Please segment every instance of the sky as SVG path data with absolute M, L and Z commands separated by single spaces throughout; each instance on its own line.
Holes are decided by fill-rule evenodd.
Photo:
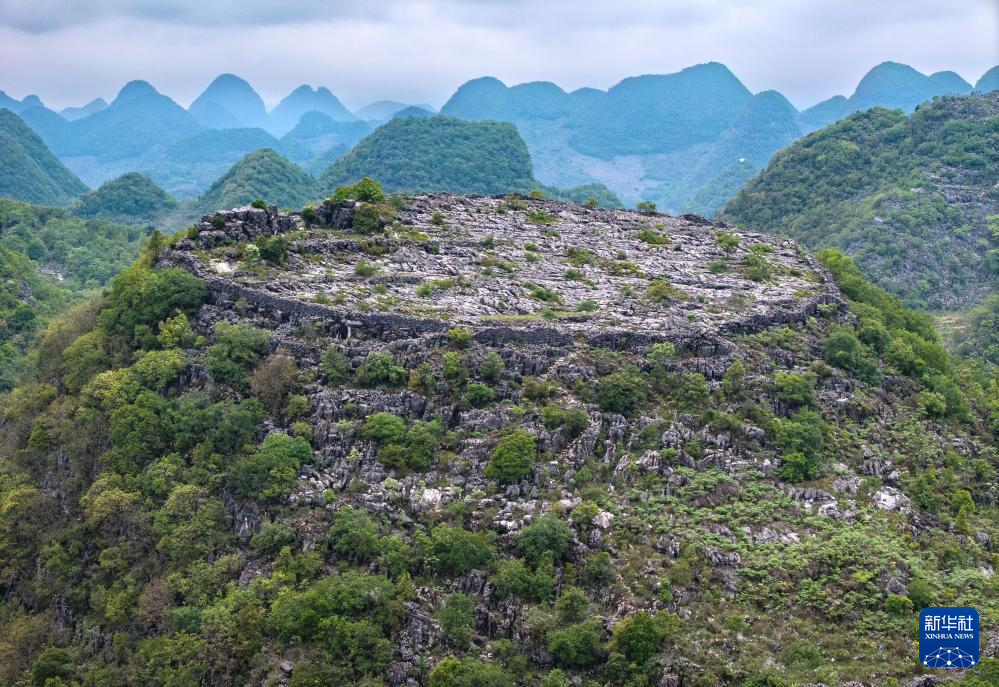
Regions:
M 906 63 L 925 73 L 953 69 L 972 84 L 990 67 L 999 63 L 999 0 L 542 0 L 0 0 L 0 88 L 16 99 L 35 92 L 53 109 L 84 103 L 97 96 L 110 100 L 126 81 L 142 78 L 186 107 L 218 73 L 234 73 L 248 80 L 271 107 L 299 84 L 326 85 L 351 109 L 382 98 L 440 106 L 462 82 L 488 74 L 510 84 L 540 80 L 552 81 L 569 91 L 586 85 L 604 89 L 631 75 L 670 73 L 708 60 L 723 62 L 754 92 L 776 88 L 801 109 L 835 94 L 849 95 L 867 70 L 886 59 Z

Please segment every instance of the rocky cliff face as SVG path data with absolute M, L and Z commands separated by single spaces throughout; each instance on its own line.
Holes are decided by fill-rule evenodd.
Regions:
M 918 386 L 891 371 L 869 384 L 823 362 L 823 343 L 832 329 L 855 321 L 827 270 L 793 242 L 685 217 L 602 210 L 541 200 L 421 195 L 379 207 L 329 200 L 307 217 L 251 206 L 212 215 L 159 256 L 160 267 L 181 267 L 206 281 L 211 295 L 192 324 L 207 337 L 218 322 L 251 324 L 270 333 L 271 349 L 291 358 L 301 372 L 315 454 L 278 508 L 230 496 L 226 505 L 242 542 L 272 519 L 294 527 L 305 551 L 321 546 L 331 514 L 351 505 L 377 517 L 386 533 L 414 544 L 441 521 L 492 534 L 501 556 L 517 558 L 525 528 L 548 514 L 570 525 L 571 543 L 555 558 L 554 589 L 585 585 L 600 635 L 639 610 L 673 613 L 680 623 L 648 671 L 650 684 L 689 685 L 700 679 L 731 682 L 778 659 L 783 671 L 835 683 L 887 670 L 856 646 L 879 646 L 890 655 L 909 655 L 905 635 L 868 634 L 865 622 L 905 625 L 885 599 L 905 596 L 942 521 L 911 500 L 917 445 L 922 460 L 995 463 L 995 453 L 969 428 L 927 420 L 910 400 Z M 537 670 L 575 667 L 554 637 L 552 611 L 497 581 L 496 566 L 473 566 L 472 570 L 417 586 L 391 639 L 397 651 L 384 678 L 391 684 L 424 684 L 429 668 L 455 649 L 437 615 L 448 593 L 467 593 L 474 602 L 471 654 L 487 656 L 500 638 L 513 640 Z M 440 421 L 445 434 L 432 460 L 417 468 L 398 462 L 364 425 L 378 412 L 401 417 L 405 423 Z M 514 430 L 526 431 L 536 445 L 526 470 L 496 478 L 497 445 Z M 961 594 L 977 594 L 991 576 L 991 536 L 984 527 L 953 536 L 968 547 L 979 576 Z M 839 650 L 826 640 L 846 628 L 856 637 L 853 663 L 818 668 L 824 657 L 794 658 L 803 638 L 832 657 Z M 284 683 L 305 659 L 299 649 L 274 646 Z M 359 382 L 378 353 L 406 372 Z M 331 348 L 346 361 L 346 374 L 332 382 L 321 361 Z M 806 455 L 820 455 L 817 469 L 793 477 L 781 467 Z M 249 564 L 241 581 L 269 573 L 270 560 Z M 210 385 L 210 375 L 195 364 L 190 384 Z M 291 422 L 277 415 L 266 428 L 288 430 Z M 910 675 L 894 661 L 892 675 Z M 571 424 L 564 413 L 581 409 Z

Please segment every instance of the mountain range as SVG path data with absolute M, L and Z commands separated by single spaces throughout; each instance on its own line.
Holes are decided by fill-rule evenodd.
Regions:
M 837 95 L 800 112 L 777 91 L 751 92 L 726 66 L 716 63 L 697 65 L 673 74 L 629 77 L 606 91 L 586 87 L 568 93 L 551 82 L 537 82 L 508 86 L 491 76 L 472 80 L 457 88 L 440 113 L 466 120 L 498 120 L 513 123 L 526 142 L 537 181 L 562 188 L 599 183 L 611 189 L 628 205 L 651 200 L 662 210 L 713 215 L 750 178 L 764 167 L 773 153 L 804 135 L 852 113 L 876 105 L 910 112 L 917 104 L 939 95 L 991 90 L 999 86 L 999 67 L 984 74 L 974 88 L 952 71 L 925 75 L 908 66 L 887 61 L 870 70 L 850 97 Z M 109 104 L 98 98 L 85 105 L 54 112 L 33 94 L 19 101 L 0 91 L 0 106 L 19 114 L 65 165 L 84 182 L 95 187 L 126 172 L 140 172 L 180 199 L 200 195 L 235 163 L 254 150 L 273 149 L 313 175 L 319 175 L 362 138 L 392 117 L 433 116 L 432 107 L 388 100 L 372 103 L 352 113 L 327 87 L 299 86 L 270 110 L 248 82 L 230 73 L 215 78 L 186 110 L 145 81 L 130 81 Z
M 586 88 L 567 93 L 552 83 L 536 82 L 509 87 L 494 78 L 482 78 L 465 83 L 442 108 L 441 113 L 469 119 L 497 119 L 514 122 L 529 145 L 539 180 L 561 186 L 598 181 L 616 191 L 628 205 L 646 199 L 669 211 L 712 215 L 752 176 L 764 167 L 772 154 L 807 133 L 854 112 L 877 105 L 907 111 L 937 95 L 970 93 L 973 87 L 951 71 L 926 76 L 906 65 L 886 61 L 869 71 L 849 98 L 838 95 L 800 113 L 776 90 L 752 94 L 726 66 L 716 63 L 697 65 L 673 74 L 627 78 L 605 92 Z M 996 78 L 990 71 L 978 84 L 989 90 Z

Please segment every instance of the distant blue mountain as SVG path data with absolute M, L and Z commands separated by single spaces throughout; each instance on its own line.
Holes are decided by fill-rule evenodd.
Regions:
M 305 113 L 312 111 L 317 111 L 327 115 L 332 119 L 338 121 L 356 121 L 357 117 L 348 111 L 336 96 L 324 87 L 314 89 L 307 85 L 302 85 L 294 90 L 277 105 L 270 113 L 270 131 L 278 136 L 282 136 L 293 128 Z
M 240 128 L 251 127 L 268 128 L 268 115 L 262 99 L 247 81 L 232 74 L 222 74 L 214 79 L 210 85 L 191 104 L 188 110 L 201 125 L 211 128 Z
M 417 106 L 410 106 L 396 112 L 393 116 L 393 118 L 413 117 L 423 118 L 435 116 L 436 113 L 429 109 Z
M 44 107 L 40 98 L 36 95 L 32 95 L 26 96 L 23 100 L 19 101 L 7 95 L 4 91 L 0 91 L 0 108 L 5 108 L 10 110 L 15 113 L 19 114 L 27 109 L 35 107 Z
M 108 103 L 102 98 L 99 97 L 92 100 L 84 106 L 78 107 L 67 107 L 59 111 L 60 116 L 69 121 L 77 120 L 108 108 Z
M 990 69 L 975 83 L 975 92 L 989 92 L 995 90 L 999 90 L 999 66 L 995 66 Z
M 855 92 L 849 99 L 843 112 L 839 113 L 837 118 L 843 117 L 853 112 L 865 110 L 877 106 L 885 107 L 891 109 L 898 108 L 908 113 L 913 111 L 917 105 L 931 99 L 937 95 L 963 95 L 971 92 L 972 86 L 953 72 L 940 72 L 927 77 L 910 66 L 893 62 L 884 62 L 871 69 L 859 83 Z
M 400 112 L 412 108 L 420 109 L 434 114 L 433 109 L 429 104 L 421 104 L 413 105 L 396 101 L 388 100 L 383 100 L 372 103 L 356 111 L 355 115 L 362 120 L 380 122 L 387 120 L 397 115 Z

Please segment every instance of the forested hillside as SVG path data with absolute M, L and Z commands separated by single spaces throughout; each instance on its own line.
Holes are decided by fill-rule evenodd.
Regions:
M 44 331 L 50 319 L 70 303 L 83 297 L 86 290 L 102 287 L 136 259 L 140 246 L 146 241 L 151 229 L 113 224 L 105 221 L 83 220 L 64 209 L 36 206 L 0 197 L 0 364 L 0 392 L 9 390 L 19 377 L 31 373 L 35 356 L 30 350 L 36 336 Z
M 10 391 L 21 376 L 31 372 L 31 364 L 26 355 L 38 332 L 43 330 L 48 320 L 72 300 L 73 294 L 69 289 L 53 284 L 51 280 L 39 273 L 36 265 L 24 255 L 0 245 L 0 394 Z
M 925 685 L 944 670 L 920 668 L 913 653 L 921 607 L 974 605 L 988 629 L 999 619 L 997 497 L 999 385 L 947 355 L 929 319 L 867 282 L 847 256 L 827 249 L 814 261 L 783 239 L 684 218 L 525 199 L 426 195 L 386 198 L 367 181 L 300 215 L 259 208 L 217 214 L 166 243 L 160 237 L 96 299 L 49 326 L 37 351 L 37 374 L 0 401 L 0 684 L 31 686 L 423 685 L 441 687 L 729 685 L 765 687 L 817 684 Z M 999 676 L 997 660 L 987 658 L 948 685 L 991 687 Z
M 877 108 L 856 114 L 804 138 L 774 156 L 767 169 L 751 180 L 723 210 L 722 219 L 797 239 L 810 248 L 836 247 L 852 255 L 865 275 L 912 306 L 935 309 L 957 309 L 980 303 L 995 289 L 999 271 L 999 220 L 993 217 L 999 210 L 999 91 L 984 95 L 940 98 L 918 108 L 912 115 Z
M 265 149 L 248 154 L 221 177 L 198 200 L 195 206 L 203 212 L 211 212 L 217 209 L 227 209 L 249 204 L 257 200 L 266 198 L 282 207 L 300 208 L 320 195 L 315 179 L 273 150 Z
M 81 217 L 91 219 L 103 219 L 128 223 L 155 224 L 168 213 L 177 209 L 178 205 L 174 199 L 145 175 L 134 173 L 129 173 L 105 183 L 98 188 L 79 197 L 72 206 L 73 213 Z
M 533 178 L 531 158 L 515 127 L 504 122 L 471 122 L 443 116 L 397 117 L 377 129 L 331 165 L 318 180 L 324 195 L 331 195 L 337 187 L 356 182 L 365 177 L 377 179 L 388 191 L 409 193 L 431 191 L 473 194 L 491 194 L 543 192 L 544 196 L 581 203 L 594 200 L 600 207 L 621 207 L 622 201 L 602 184 L 590 184 L 564 189 L 545 186 Z
M 0 196 L 15 198 L 31 202 L 51 204 L 66 204 L 74 197 L 87 190 L 86 186 L 55 157 L 38 135 L 27 126 L 18 116 L 8 109 L 0 109 Z
M 509 123 L 491 122 L 468 122 L 451 117 L 409 118 L 393 119 L 362 140 L 323 174 L 319 182 L 326 193 L 330 193 L 338 186 L 355 182 L 366 176 L 378 179 L 390 191 L 442 191 L 489 194 L 516 191 L 528 191 L 536 185 L 533 179 L 531 158 L 515 127 Z

